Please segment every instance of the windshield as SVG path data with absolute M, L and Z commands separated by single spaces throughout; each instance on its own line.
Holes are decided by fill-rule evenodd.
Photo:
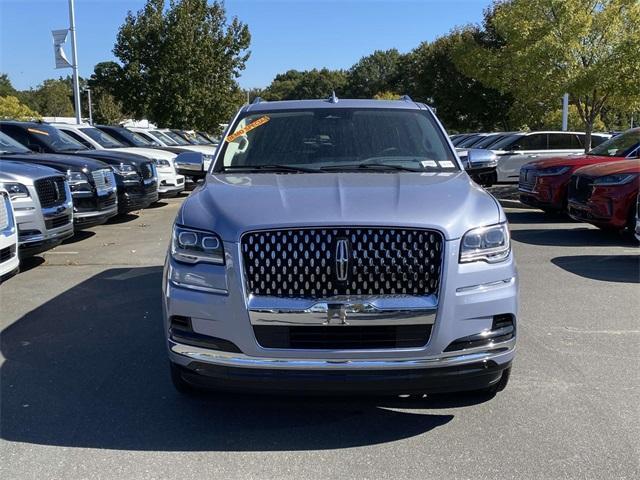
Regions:
M 96 128 L 81 128 L 80 130 L 89 137 L 105 148 L 115 148 L 124 147 L 124 145 L 120 142 L 106 133 Z
M 510 146 L 516 139 L 524 137 L 522 134 L 510 134 L 512 135 L 507 135 L 503 138 L 492 144 L 491 145 L 491 150 L 501 150 L 505 147 Z
M 31 151 L 25 147 L 15 140 L 4 133 L 0 131 L 0 154 L 13 153 L 28 153 Z
M 154 130 L 149 133 L 154 136 L 159 140 L 170 146 L 174 145 L 178 145 L 178 143 L 170 137 L 164 132 L 158 130 Z
M 633 151 L 637 147 L 640 145 L 640 129 L 633 129 L 615 137 L 614 137 L 594 148 L 589 153 L 589 155 L 605 156 L 610 157 L 624 157 Z
M 161 133 L 163 133 L 172 139 L 176 144 L 181 145 L 190 145 L 190 143 L 188 142 L 183 138 L 179 135 L 172 131 L 164 131 Z
M 28 127 L 27 131 L 54 152 L 62 152 L 84 150 L 88 150 L 88 148 L 70 136 L 54 127 L 44 124 L 33 127 Z
M 384 167 L 401 170 L 419 171 L 454 171 L 458 169 L 456 161 L 432 115 L 423 110 L 385 109 L 354 109 L 321 108 L 304 110 L 278 111 L 246 115 L 237 122 L 232 131 L 223 141 L 221 155 L 224 169 L 253 169 L 294 168 L 307 171 Z
M 136 133 L 129 130 L 125 128 L 122 128 L 117 131 L 125 138 L 134 146 L 139 147 L 147 147 L 152 145 L 152 143 L 148 141 L 141 136 Z

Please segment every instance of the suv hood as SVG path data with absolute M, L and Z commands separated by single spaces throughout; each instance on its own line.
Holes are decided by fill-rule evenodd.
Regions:
M 533 162 L 526 164 L 529 167 L 533 167 L 537 169 L 566 166 L 577 168 L 584 166 L 601 163 L 621 160 L 621 157 L 614 157 L 590 155 L 581 154 L 579 155 L 571 155 L 563 157 L 554 157 Z
M 140 155 L 152 160 L 156 159 L 169 160 L 173 160 L 176 156 L 176 154 L 169 152 L 153 148 L 135 147 L 118 147 L 120 148 L 106 149 L 105 150 L 116 152 L 121 152 L 135 154 Z
M 150 161 L 148 158 L 141 155 L 119 151 L 102 149 L 104 150 L 80 150 L 74 153 L 74 155 L 93 158 L 109 164 L 118 164 L 123 163 L 138 166 L 138 167 L 142 164 Z
M 0 182 L 20 182 L 20 183 L 32 185 L 35 180 L 41 178 L 60 175 L 59 171 L 43 166 L 36 164 L 18 161 L 0 160 Z
M 108 165 L 101 161 L 83 156 L 60 154 L 38 153 L 26 153 L 20 154 L 3 155 L 2 158 L 18 162 L 31 163 L 42 165 L 56 169 L 65 173 L 68 169 L 77 170 L 87 169 L 91 171 L 102 169 L 109 169 Z
M 288 227 L 348 225 L 377 226 L 399 226 L 438 229 L 449 239 L 459 238 L 471 228 L 499 223 L 505 220 L 504 214 L 494 198 L 472 181 L 465 172 L 441 173 L 342 173 L 290 174 L 258 173 L 254 174 L 218 174 L 208 176 L 205 184 L 193 191 L 184 203 L 176 221 L 182 225 L 216 232 L 223 240 L 237 242 L 244 231 Z
M 600 164 L 584 167 L 575 172 L 577 174 L 593 177 L 598 177 L 615 174 L 626 173 L 640 173 L 640 159 L 633 159 L 631 160 L 622 160 L 615 162 L 602 163 Z

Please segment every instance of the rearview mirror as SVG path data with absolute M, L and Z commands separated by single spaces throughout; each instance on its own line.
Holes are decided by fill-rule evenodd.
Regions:
M 470 173 L 480 173 L 492 171 L 498 166 L 498 160 L 496 154 L 491 151 L 483 149 L 468 149 L 465 165 L 465 170 Z
M 206 174 L 204 167 L 204 160 L 202 152 L 183 152 L 178 155 L 175 160 L 175 164 L 176 172 L 179 174 L 198 179 L 203 178 Z

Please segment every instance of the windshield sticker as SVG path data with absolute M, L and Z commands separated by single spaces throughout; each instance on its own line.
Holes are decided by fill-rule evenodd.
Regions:
M 437 163 L 433 160 L 425 160 L 420 162 L 423 168 L 436 167 L 437 167 Z
M 454 166 L 453 162 L 449 161 L 440 161 L 439 163 L 441 168 L 453 168 Z
M 263 116 L 249 124 L 243 128 L 230 135 L 227 136 L 226 139 L 227 142 L 231 142 L 244 135 L 250 131 L 268 122 L 271 119 L 267 116 Z
M 28 128 L 27 130 L 32 133 L 35 133 L 48 136 L 49 134 L 48 132 L 32 128 Z

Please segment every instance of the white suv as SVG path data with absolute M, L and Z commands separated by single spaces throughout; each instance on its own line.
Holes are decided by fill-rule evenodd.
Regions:
M 19 265 L 17 236 L 17 228 L 9 195 L 6 190 L 0 188 L 0 282 L 2 281 L 17 271 Z

